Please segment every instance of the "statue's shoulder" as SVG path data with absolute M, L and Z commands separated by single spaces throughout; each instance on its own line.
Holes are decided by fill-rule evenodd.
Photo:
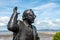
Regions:
M 22 20 L 18 20 L 18 24 L 23 23 L 23 21 Z

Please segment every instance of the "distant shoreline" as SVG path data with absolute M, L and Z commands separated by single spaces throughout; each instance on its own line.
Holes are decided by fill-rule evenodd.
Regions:
M 60 32 L 60 30 L 37 30 L 37 32 Z M 9 30 L 0 30 L 0 32 L 9 32 Z

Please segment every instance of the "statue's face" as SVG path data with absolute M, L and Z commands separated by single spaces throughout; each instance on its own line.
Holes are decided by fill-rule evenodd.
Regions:
M 36 16 L 35 16 L 33 12 L 29 11 L 27 11 L 28 16 L 27 14 L 27 20 L 31 22 L 32 23 L 33 23 Z
M 35 15 L 32 9 L 29 9 L 25 10 L 22 17 L 24 21 L 26 19 L 28 22 L 33 23 L 36 16 Z

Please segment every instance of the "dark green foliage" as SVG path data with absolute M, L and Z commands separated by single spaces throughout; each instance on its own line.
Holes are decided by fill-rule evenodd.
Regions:
M 53 40 L 60 40 L 60 32 L 56 32 L 56 33 L 53 38 Z

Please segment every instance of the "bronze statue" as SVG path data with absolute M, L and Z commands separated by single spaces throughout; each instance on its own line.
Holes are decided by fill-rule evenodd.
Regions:
M 33 11 L 31 10 L 33 9 L 29 9 L 25 10 L 22 17 L 23 21 L 19 20 L 17 20 L 19 12 L 18 14 L 17 12 L 17 8 L 16 6 L 13 10 L 13 13 L 9 21 L 7 26 L 8 30 L 12 31 L 13 33 L 13 40 L 39 40 L 39 39 L 36 28 L 34 25 L 31 24 L 34 23 L 34 20 L 36 16 L 35 15 Z

